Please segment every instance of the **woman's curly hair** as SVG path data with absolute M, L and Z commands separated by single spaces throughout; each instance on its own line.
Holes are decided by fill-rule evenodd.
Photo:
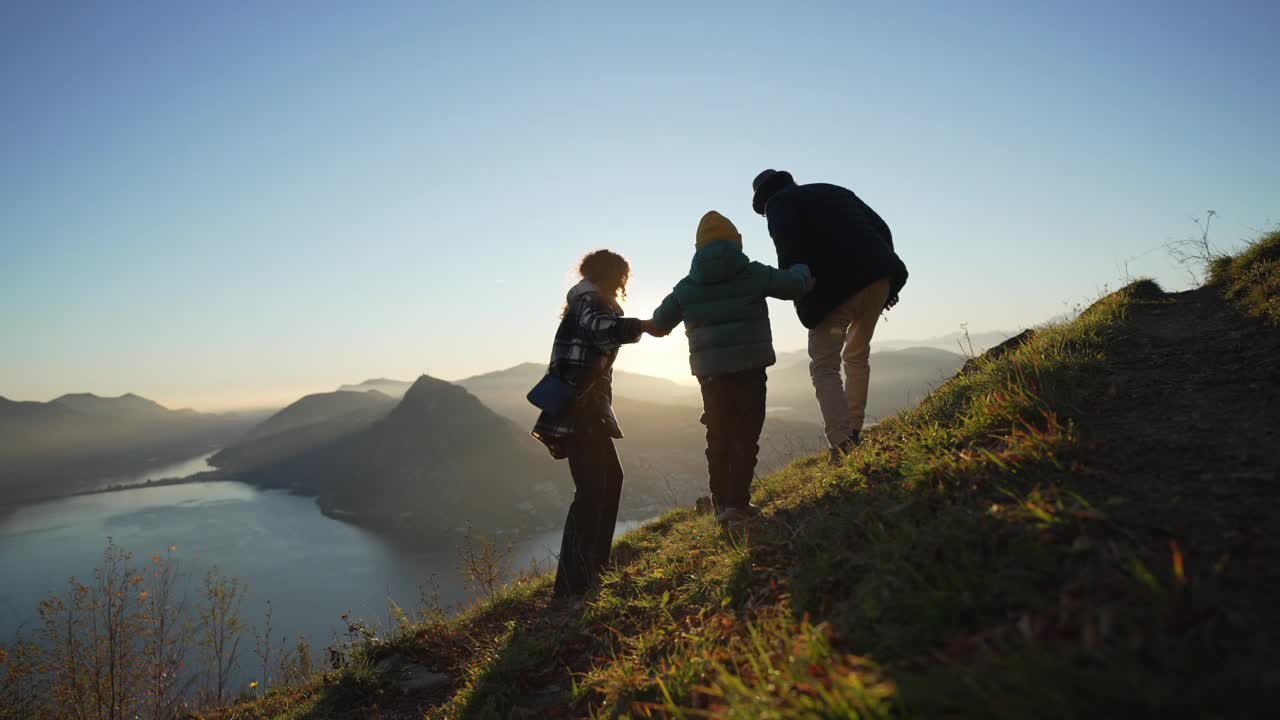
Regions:
M 579 266 L 581 276 L 595 284 L 605 296 L 616 301 L 626 299 L 626 289 L 630 276 L 630 266 L 624 257 L 610 250 L 602 249 L 591 252 L 584 256 Z

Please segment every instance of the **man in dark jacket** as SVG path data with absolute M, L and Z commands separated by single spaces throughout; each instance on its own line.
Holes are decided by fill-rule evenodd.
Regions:
M 797 185 L 789 172 L 769 169 L 759 174 L 753 182 L 753 209 L 766 217 L 781 268 L 802 263 L 810 268 L 816 283 L 813 291 L 796 301 L 797 315 L 809 332 L 810 373 L 823 418 L 833 460 L 837 460 L 859 442 L 864 419 L 869 379 L 870 342 L 881 312 L 895 304 L 908 275 L 905 265 L 895 252 L 891 232 L 882 218 L 852 192 L 842 187 L 822 183 Z M 844 381 L 839 375 L 843 363 Z

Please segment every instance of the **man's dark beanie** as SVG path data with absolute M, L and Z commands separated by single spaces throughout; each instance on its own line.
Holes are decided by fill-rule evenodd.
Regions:
M 755 177 L 752 185 L 754 194 L 752 206 L 755 213 L 763 215 L 765 212 L 765 207 L 769 199 L 779 191 L 795 183 L 789 172 L 766 169 Z

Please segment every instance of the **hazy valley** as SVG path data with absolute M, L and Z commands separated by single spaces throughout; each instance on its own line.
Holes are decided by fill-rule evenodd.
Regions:
M 94 490 L 140 472 L 164 466 L 219 449 L 236 440 L 268 416 L 268 411 L 210 414 L 184 410 L 172 410 L 133 394 L 111 398 L 82 393 L 64 395 L 48 402 L 18 402 L 0 397 L 0 492 L 4 503 L 16 503 Z
M 537 413 L 523 396 L 545 371 L 541 364 L 526 363 L 450 383 L 424 375 L 413 382 L 381 378 L 306 396 L 276 412 L 212 415 L 166 408 L 133 394 L 114 399 L 71 394 L 46 403 L 0 401 L 0 481 L 9 504 L 100 489 L 116 477 L 215 451 L 209 462 L 218 472 L 200 474 L 200 480 L 231 479 L 316 497 L 319 506 L 329 515 L 382 529 L 417 534 L 449 533 L 466 523 L 481 528 L 554 528 L 573 492 L 563 470 L 528 433 Z M 705 494 L 704 427 L 700 424 L 701 398 L 696 386 L 620 370 L 615 376 L 615 406 L 626 436 L 620 445 L 628 475 L 621 513 L 624 518 L 646 518 Z M 762 438 L 759 472 L 764 473 L 824 443 L 803 353 L 783 353 L 770 373 L 768 421 Z M 914 403 L 963 364 L 964 356 L 936 349 L 917 347 L 873 353 L 874 383 L 868 409 L 870 417 L 886 416 Z
M 573 492 L 563 470 L 527 433 L 538 413 L 523 396 L 546 370 L 542 365 L 527 363 L 450 383 L 425 376 L 412 383 L 380 378 L 305 398 L 284 409 L 210 460 L 228 476 L 265 487 L 283 487 L 318 496 L 321 507 L 331 514 L 385 528 L 423 532 L 454 530 L 462 518 L 479 527 L 545 527 L 556 524 Z M 690 503 L 705 491 L 704 429 L 700 423 L 701 399 L 697 388 L 656 377 L 619 371 L 615 375 L 615 408 L 627 437 L 619 444 L 627 474 L 621 517 L 648 518 L 667 508 Z M 761 442 L 760 473 L 769 472 L 799 454 L 819 449 L 824 443 L 805 363 L 786 353 L 770 379 L 770 413 Z M 910 349 L 874 354 L 872 362 L 885 379 L 876 386 L 868 406 L 871 416 L 885 416 L 914 403 L 963 364 L 963 356 L 932 349 Z

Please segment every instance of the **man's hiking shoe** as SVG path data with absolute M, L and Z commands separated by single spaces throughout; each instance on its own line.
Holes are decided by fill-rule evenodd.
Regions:
M 729 507 L 719 512 L 716 516 L 716 520 L 722 527 L 732 530 L 740 530 L 746 526 L 753 516 L 748 509 L 733 507 Z
M 828 463 L 831 466 L 838 466 L 842 464 L 847 456 L 851 454 L 856 447 L 860 444 L 860 432 L 855 432 L 850 438 L 846 440 L 838 446 L 830 448 Z
M 727 506 L 723 507 L 716 507 L 712 498 L 708 496 L 701 496 L 694 502 L 694 509 L 697 514 L 714 514 L 718 516 L 722 511 L 729 509 Z M 761 516 L 762 512 L 761 507 L 749 502 L 745 508 L 736 508 L 745 512 L 752 518 Z

